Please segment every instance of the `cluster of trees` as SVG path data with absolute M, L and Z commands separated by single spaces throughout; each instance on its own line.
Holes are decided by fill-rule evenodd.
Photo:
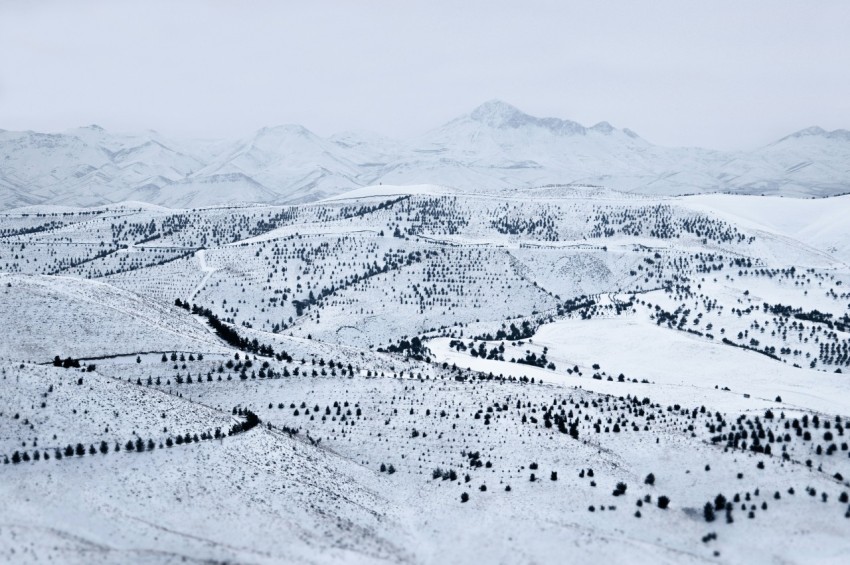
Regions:
M 70 357 L 66 357 L 63 361 L 58 354 L 54 359 L 52 363 L 54 367 L 69 368 L 82 368 L 82 366 L 79 359 L 75 359 Z M 96 364 L 90 363 L 85 366 L 85 372 L 92 372 L 96 370 Z
M 391 208 L 394 204 L 401 202 L 410 198 L 410 195 L 405 195 L 394 199 L 388 200 L 372 206 L 344 206 L 339 209 L 338 215 L 339 219 L 346 219 L 354 217 L 362 216 L 376 212 L 380 210 Z
M 846 332 L 850 331 L 850 316 L 845 314 L 844 317 L 838 320 L 833 320 L 833 315 L 830 313 L 821 312 L 815 309 L 808 312 L 803 311 L 801 308 L 795 308 L 780 304 L 771 305 L 765 302 L 763 306 L 763 311 L 786 317 L 792 317 L 800 320 L 823 324 L 827 326 L 830 330 L 836 329 L 839 331 Z
M 504 213 L 495 219 L 490 221 L 490 226 L 500 233 L 514 235 L 526 235 L 539 240 L 550 241 L 559 241 L 560 235 L 557 227 L 558 223 L 556 218 L 545 210 L 541 210 L 539 215 L 533 219 L 528 219 Z
M 436 480 L 438 479 L 456 481 L 458 477 L 454 469 L 447 469 L 445 470 L 438 467 L 432 471 L 432 479 Z
M 378 348 L 377 351 L 403 354 L 408 357 L 421 361 L 430 361 L 430 352 L 424 345 L 422 341 L 418 336 L 414 336 L 410 341 L 403 339 L 399 340 L 398 344 L 391 344 L 386 349 Z
M 316 296 L 311 289 L 306 299 L 299 299 L 290 301 L 296 310 L 296 315 L 300 317 L 311 307 L 321 303 L 323 299 L 339 291 L 353 286 L 365 280 L 421 261 L 423 256 L 419 250 L 405 254 L 401 252 L 393 253 L 389 252 L 384 255 L 384 266 L 379 266 L 376 261 L 370 265 L 366 265 L 366 270 L 363 274 L 358 273 L 340 281 L 338 285 L 334 284 L 322 288 Z
M 775 347 L 771 346 L 766 346 L 762 349 L 758 349 L 759 342 L 755 340 L 755 343 L 745 344 L 737 343 L 725 337 L 722 339 L 722 343 L 735 347 L 759 353 L 775 360 L 781 361 L 782 359 L 775 354 Z
M 235 423 L 230 429 L 228 433 L 231 436 L 248 431 L 261 423 L 261 421 L 257 415 L 249 409 L 235 408 L 233 410 L 234 414 L 244 417 L 244 421 Z
M 216 428 L 213 433 L 205 431 L 200 434 L 194 433 L 177 434 L 174 438 L 168 437 L 165 441 L 158 444 L 152 439 L 145 440 L 139 437 L 134 440 L 129 440 L 123 445 L 123 450 L 129 452 L 139 452 L 152 451 L 157 448 L 171 447 L 190 443 L 223 438 L 220 428 Z M 77 443 L 76 446 L 69 444 L 63 448 L 54 448 L 53 457 L 57 460 L 62 460 L 63 458 L 82 457 L 86 455 L 107 454 L 111 451 L 116 452 L 122 451 L 122 446 L 117 441 L 111 449 L 108 442 L 102 440 L 97 447 L 93 443 L 87 448 L 83 443 Z M 34 450 L 31 456 L 27 451 L 16 451 L 10 457 L 4 457 L 4 464 L 18 464 L 22 462 L 49 460 L 51 456 L 49 450 Z M 248 417 L 248 422 L 253 421 Z
M 519 328 L 513 323 L 511 323 L 508 332 L 501 328 L 496 333 L 495 339 L 498 340 L 506 339 L 511 341 L 515 341 L 532 337 L 536 329 L 529 320 L 523 320 L 521 323 Z M 542 324 L 542 320 L 538 322 Z
M 700 214 L 685 216 L 674 213 L 674 208 L 669 205 L 662 204 L 651 206 L 637 206 L 625 208 L 598 207 L 596 215 L 592 219 L 594 223 L 589 235 L 594 238 L 612 237 L 618 234 L 629 236 L 648 236 L 660 239 L 679 239 L 686 233 L 701 239 L 704 245 L 710 240 L 717 243 L 752 243 L 756 239 L 742 233 L 732 224 Z
M 725 519 L 728 524 L 734 523 L 733 512 L 735 505 L 740 503 L 740 510 L 747 512 L 747 517 L 751 519 L 755 517 L 755 513 L 757 506 L 754 499 L 760 496 L 758 487 L 752 494 L 749 492 L 744 493 L 743 500 L 740 493 L 735 493 L 731 500 L 727 499 L 722 493 L 717 495 L 713 500 L 706 502 L 703 508 L 703 516 L 706 522 L 714 522 L 718 513 L 725 512 Z M 839 503 L 846 504 L 850 499 L 846 492 L 839 496 Z M 768 504 L 766 500 L 763 500 L 759 507 L 764 511 L 768 510 Z M 807 490 L 810 496 L 816 496 L 816 490 L 810 487 Z M 776 500 L 782 499 L 779 491 L 776 491 L 772 497 Z M 793 495 L 795 494 L 794 488 L 788 488 L 788 494 Z M 827 499 L 826 493 L 822 493 L 822 499 L 825 503 Z M 850 517 L 849 511 L 846 517 Z
M 70 368 L 80 368 L 81 366 L 79 360 L 68 357 L 66 359 L 62 360 L 59 355 L 55 355 L 53 362 L 53 366 L 57 367 Z
M 53 220 L 40 225 L 35 225 L 30 227 L 14 228 L 0 228 L 0 238 L 10 238 L 16 236 L 29 235 L 60 228 L 66 225 L 64 222 Z
M 260 344 L 256 338 L 250 340 L 242 336 L 231 326 L 223 322 L 209 309 L 193 304 L 190 306 L 188 302 L 184 302 L 178 297 L 175 301 L 175 305 L 195 314 L 205 317 L 210 325 L 219 337 L 231 346 L 242 350 L 269 357 L 273 356 L 279 360 L 286 360 L 291 363 L 292 358 L 284 351 L 276 354 L 272 346 L 264 344 Z
M 411 206 L 411 201 L 407 201 L 402 211 L 406 214 L 405 218 L 409 225 L 406 231 L 411 235 L 424 233 L 454 235 L 460 233 L 469 223 L 466 212 L 461 210 L 456 196 L 441 196 L 437 197 L 421 197 L 416 199 L 415 206 Z
M 496 331 L 495 335 L 488 333 L 481 334 L 473 337 L 474 340 L 491 341 L 499 340 L 518 341 L 531 338 L 539 326 L 547 321 L 541 318 L 533 322 L 529 320 L 521 321 L 519 327 L 512 321 L 508 327 L 504 324 Z M 480 343 L 476 349 L 473 342 L 465 344 L 460 339 L 454 339 L 448 344 L 459 352 L 469 350 L 470 354 L 474 357 L 504 361 L 504 355 L 505 347 L 503 343 L 488 350 L 485 343 Z M 589 310 L 595 306 L 595 301 L 585 296 L 580 296 L 558 304 L 557 309 L 558 315 L 566 315 L 577 311 L 581 312 L 583 318 L 590 318 Z M 555 370 L 555 365 L 545 360 L 545 352 L 542 360 L 532 353 L 521 359 L 511 359 L 512 362 L 522 363 Z M 616 305 L 618 314 L 621 309 L 631 308 L 632 302 Z
M 596 304 L 595 301 L 585 296 L 570 299 L 558 305 L 557 310 L 559 316 L 563 316 L 576 311 L 581 311 L 588 310 Z
M 511 359 L 511 362 L 535 366 L 542 368 L 546 368 L 550 370 L 555 370 L 556 368 L 555 364 L 547 360 L 546 355 L 548 352 L 548 348 L 544 348 L 544 352 L 538 357 L 534 352 L 526 351 L 526 358 Z
M 788 450 L 795 438 L 807 442 L 814 442 L 816 438 L 812 431 L 823 428 L 822 440 L 824 444 L 817 443 L 814 447 L 815 454 L 831 456 L 838 451 L 850 452 L 850 447 L 846 441 L 839 442 L 835 436 L 844 436 L 845 429 L 841 417 L 837 415 L 834 420 L 820 419 L 816 414 L 811 418 L 805 413 L 801 418 L 787 419 L 782 412 L 779 418 L 781 425 L 775 428 L 769 427 L 764 423 L 774 421 L 775 417 L 772 411 L 766 410 L 763 421 L 760 417 L 750 418 L 743 415 L 738 417 L 733 424 L 729 424 L 718 414 L 709 426 L 709 432 L 716 434 L 710 439 L 714 444 L 725 442 L 726 449 L 741 449 L 770 455 L 781 446 L 782 459 L 786 460 L 791 459 Z M 807 460 L 807 465 L 812 466 L 811 460 Z M 724 433 L 726 427 L 731 429 Z
M 178 356 L 176 351 L 171 353 L 170 358 L 173 363 L 178 361 L 183 362 L 187 361 L 185 354 L 181 352 L 179 356 Z M 204 357 L 202 353 L 198 353 L 197 357 L 191 352 L 188 357 L 188 361 L 192 362 L 197 360 L 198 361 L 204 360 Z M 170 359 L 164 352 L 161 358 L 161 362 L 166 362 Z M 137 364 L 142 360 L 137 355 Z
M 504 361 L 504 355 L 505 347 L 503 342 L 497 347 L 492 347 L 488 353 L 487 348 L 487 344 L 483 341 L 479 343 L 478 348 L 476 349 L 473 342 L 470 342 L 468 347 L 460 340 L 451 340 L 449 344 L 450 347 L 455 349 L 459 352 L 466 351 L 469 349 L 470 353 L 473 357 L 479 357 L 484 359 L 499 360 Z

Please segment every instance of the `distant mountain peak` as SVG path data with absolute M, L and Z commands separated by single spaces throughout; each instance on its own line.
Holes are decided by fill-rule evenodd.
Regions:
M 831 139 L 845 140 L 850 141 L 850 131 L 842 129 L 837 129 L 832 131 L 828 131 L 818 126 L 812 126 L 793 133 L 782 139 L 809 137 L 821 137 Z
M 815 135 L 822 135 L 828 132 L 819 126 L 812 126 L 807 128 L 803 129 L 791 134 L 791 137 L 799 137 Z
M 577 122 L 551 117 L 541 118 L 532 116 L 505 102 L 494 98 L 474 109 L 469 115 L 469 119 L 495 129 L 517 129 L 527 127 L 534 127 L 546 129 L 556 135 L 585 135 L 589 130 Z M 593 131 L 607 133 L 614 132 L 614 128 L 604 121 L 594 127 Z
M 470 118 L 475 121 L 483 123 L 491 127 L 501 128 L 502 127 L 518 127 L 514 125 L 523 122 L 532 117 L 524 113 L 515 107 L 503 101 L 497 99 L 493 99 L 482 104 L 473 110 L 470 114 Z
M 600 133 L 609 134 L 613 132 L 615 128 L 607 121 L 603 121 L 596 124 L 589 129 Z
M 306 128 L 298 124 L 282 124 L 277 126 L 263 127 L 256 134 L 261 136 L 265 135 L 284 134 L 295 135 L 312 136 L 313 134 Z

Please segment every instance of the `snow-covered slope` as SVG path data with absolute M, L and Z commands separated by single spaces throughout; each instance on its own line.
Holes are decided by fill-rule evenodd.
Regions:
M 395 140 L 363 132 L 344 132 L 323 139 L 298 124 L 263 128 L 240 140 L 176 142 L 151 131 L 135 135 L 114 134 L 94 125 L 61 133 L 0 131 L 0 207 L 10 208 L 40 203 L 93 205 L 132 199 L 171 206 L 195 207 L 236 202 L 309 202 L 371 184 L 442 184 L 464 189 L 487 187 L 491 189 L 521 188 L 568 183 L 604 185 L 618 190 L 667 195 L 712 192 L 821 196 L 850 192 L 850 132 L 843 130 L 828 132 L 812 126 L 755 151 L 724 152 L 697 148 L 667 148 L 651 144 L 629 129 L 618 129 L 604 121 L 589 127 L 565 119 L 533 117 L 500 100 L 492 100 L 436 129 L 408 140 Z
M 846 263 L 850 263 L 850 222 L 846 221 L 850 213 L 850 195 L 824 199 L 769 198 L 754 196 L 740 196 L 714 194 L 683 197 L 680 201 L 683 205 L 698 211 L 716 214 L 737 224 L 787 237 L 794 241 L 799 241 L 833 255 Z
M 211 194 L 181 192 L 180 209 L 130 202 L 86 208 L 50 204 L 0 212 L 0 361 L 0 563 L 557 563 L 562 561 L 628 563 L 844 563 L 850 548 L 850 463 L 847 428 L 850 411 L 850 247 L 850 196 L 810 199 L 718 194 L 655 197 L 584 184 L 507 189 L 377 184 L 299 205 L 190 205 Z M 506 159 L 527 145 L 568 147 L 588 138 L 601 145 L 646 143 L 623 132 L 557 120 L 539 120 L 491 106 L 422 138 L 433 149 L 463 129 L 468 155 L 446 146 L 475 175 L 474 154 Z M 249 168 L 286 173 L 345 146 L 362 151 L 355 133 L 325 141 L 285 127 L 228 148 L 218 170 L 205 165 L 170 186 L 220 179 L 256 183 Z M 312 148 L 280 157 L 277 150 L 302 137 Z
M 0 317 L 4 330 L 0 356 L 31 361 L 48 362 L 58 355 L 62 357 L 91 358 L 106 355 L 126 355 L 149 351 L 185 351 L 214 352 L 223 350 L 223 344 L 205 325 L 178 309 L 163 305 L 103 283 L 63 277 L 12 275 L 1 273 L 0 278 Z

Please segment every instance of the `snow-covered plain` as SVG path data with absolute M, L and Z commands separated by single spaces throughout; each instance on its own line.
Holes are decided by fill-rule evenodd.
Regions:
M 850 552 L 850 433 L 850 266 L 850 198 L 803 199 L 735 195 L 653 196 L 584 185 L 552 186 L 533 190 L 390 184 L 357 188 L 349 192 L 298 205 L 240 204 L 175 209 L 133 202 L 85 208 L 34 205 L 0 213 L 0 500 L 0 561 L 82 563 L 423 563 L 607 561 L 617 563 L 845 563 Z M 347 134 L 324 141 L 297 127 L 265 129 L 256 143 L 168 154 L 174 174 L 234 175 L 255 163 L 277 175 L 332 156 L 333 146 L 344 146 L 364 159 L 376 145 L 383 159 L 394 151 L 392 142 Z M 556 134 L 645 143 L 628 131 L 533 119 L 492 104 L 433 133 L 427 141 L 437 155 L 461 131 L 512 167 L 515 151 Z M 122 162 L 165 151 L 154 139 L 141 149 L 126 141 L 109 149 Z M 508 148 L 473 134 L 482 125 L 526 136 Z M 312 149 L 274 160 L 275 145 L 308 140 Z M 89 128 L 76 136 L 101 143 L 105 133 Z M 208 163 L 214 153 L 228 154 L 227 163 Z M 40 138 L 42 150 L 61 141 Z

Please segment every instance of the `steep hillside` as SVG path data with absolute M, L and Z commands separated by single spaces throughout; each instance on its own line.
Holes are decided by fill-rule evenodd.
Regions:
M 188 351 L 214 352 L 223 350 L 223 345 L 204 324 L 176 309 L 99 282 L 62 277 L 11 275 L 0 273 L 0 291 L 3 297 L 0 307 L 0 318 L 5 329 L 0 352 L 0 357 L 47 362 L 55 357 L 90 358 L 106 355 L 134 355 L 139 352 Z

